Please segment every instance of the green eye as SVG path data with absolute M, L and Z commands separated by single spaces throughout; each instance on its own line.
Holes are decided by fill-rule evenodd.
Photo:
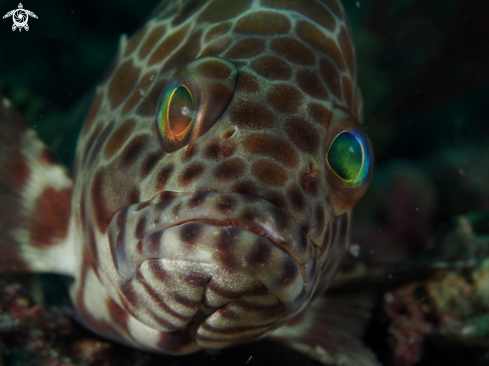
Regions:
M 332 143 L 327 155 L 328 164 L 336 175 L 343 180 L 354 185 L 363 178 L 361 174 L 364 162 L 364 152 L 360 142 L 355 135 L 344 131 L 338 134 Z
M 184 139 L 190 130 L 194 120 L 195 112 L 194 102 L 189 89 L 183 85 L 176 88 L 172 88 L 165 93 L 161 106 L 158 112 L 158 124 L 163 137 L 168 143 L 176 143 Z

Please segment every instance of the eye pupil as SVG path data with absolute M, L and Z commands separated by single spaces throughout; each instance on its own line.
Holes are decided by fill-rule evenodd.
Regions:
M 341 132 L 332 143 L 327 156 L 327 160 L 332 170 L 342 179 L 346 181 L 352 181 L 356 179 L 362 170 L 363 158 L 363 152 L 359 141 L 353 134 L 346 132 Z
M 190 94 L 189 90 L 184 86 L 180 86 L 173 91 L 168 104 L 168 126 L 171 135 L 178 136 L 185 132 L 189 127 L 193 121 L 195 112 L 192 96 Z

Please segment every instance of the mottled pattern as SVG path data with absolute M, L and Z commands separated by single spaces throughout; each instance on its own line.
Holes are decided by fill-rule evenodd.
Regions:
M 102 335 L 139 348 L 173 354 L 191 353 L 201 348 L 221 348 L 264 337 L 302 312 L 331 282 L 349 245 L 350 210 L 367 186 L 353 189 L 341 187 L 324 161 L 329 145 L 340 127 L 361 129 L 361 97 L 357 88 L 355 62 L 350 32 L 342 7 L 336 0 L 296 0 L 184 1 L 164 1 L 145 26 L 130 39 L 122 36 L 117 56 L 104 82 L 99 87 L 78 143 L 75 166 L 70 241 L 77 263 L 73 268 L 75 280 L 71 294 L 82 321 Z M 196 118 L 187 135 L 173 141 L 166 138 L 156 120 L 161 97 L 168 88 L 184 85 L 192 92 Z M 48 244 L 49 214 L 60 216 L 61 212 L 48 213 L 33 224 L 41 226 L 31 241 L 40 248 Z M 65 192 L 46 189 L 37 202 L 42 208 L 46 200 L 60 201 Z M 66 236 L 67 222 L 51 230 L 58 237 Z M 17 164 L 19 185 L 30 168 Z

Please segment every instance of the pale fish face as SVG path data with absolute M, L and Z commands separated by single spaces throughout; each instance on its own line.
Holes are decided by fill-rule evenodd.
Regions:
M 217 0 L 188 10 L 180 2 L 172 2 L 128 42 L 124 39 L 107 81 L 97 89 L 97 97 L 78 145 L 76 184 L 82 233 L 86 243 L 86 266 L 92 266 L 114 302 L 135 319 L 161 334 L 156 348 L 168 353 L 186 353 L 202 347 L 220 348 L 262 337 L 294 317 L 330 284 L 348 245 L 351 206 L 365 193 L 372 171 L 371 146 L 359 121 L 361 98 L 355 82 L 355 63 L 349 30 L 340 5 L 335 1 L 280 2 L 271 0 L 230 2 Z

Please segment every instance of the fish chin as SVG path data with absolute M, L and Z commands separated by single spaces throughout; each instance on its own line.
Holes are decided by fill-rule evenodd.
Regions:
M 178 195 L 158 202 L 154 200 L 142 208 L 141 204 L 127 207 L 119 211 L 112 220 L 109 230 L 109 239 L 113 260 L 120 277 L 118 285 L 121 289 L 129 283 L 139 300 L 138 305 L 127 309 L 140 321 L 161 332 L 188 331 L 197 344 L 206 348 L 222 348 L 262 337 L 297 315 L 309 302 L 315 291 L 319 277 L 318 250 L 299 225 L 281 209 L 266 200 L 245 194 L 206 193 L 202 194 Z

